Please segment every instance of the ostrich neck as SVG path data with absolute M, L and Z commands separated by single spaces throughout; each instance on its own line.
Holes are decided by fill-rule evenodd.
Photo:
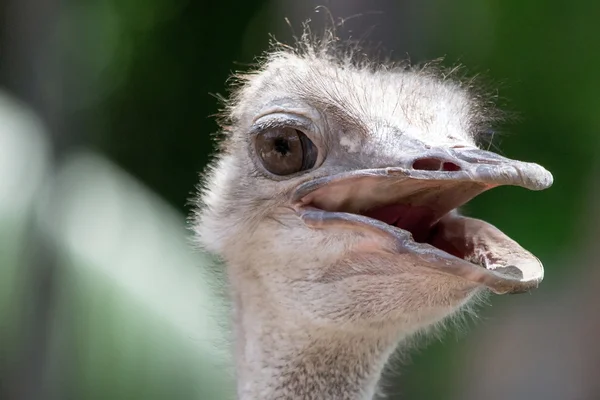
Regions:
M 372 399 L 385 364 L 398 343 L 398 334 L 383 332 L 376 334 L 327 329 L 291 319 L 283 312 L 278 313 L 266 304 L 262 304 L 255 298 L 237 296 L 235 303 L 235 316 L 237 391 L 239 400 L 272 399 L 328 399 L 361 400 Z

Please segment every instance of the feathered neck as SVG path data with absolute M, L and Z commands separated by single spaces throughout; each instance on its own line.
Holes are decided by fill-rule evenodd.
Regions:
M 397 346 L 402 334 L 384 329 L 378 330 L 334 329 L 317 325 L 296 317 L 292 317 L 284 310 L 279 310 L 272 304 L 264 304 L 265 296 L 254 296 L 245 289 L 244 294 L 238 293 L 234 297 L 234 330 L 236 346 L 237 391 L 239 400 L 272 399 L 311 399 L 369 400 L 373 398 L 384 367 L 388 359 Z

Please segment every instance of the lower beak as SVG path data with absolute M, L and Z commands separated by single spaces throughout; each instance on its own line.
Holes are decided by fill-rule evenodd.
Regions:
M 341 228 L 366 230 L 391 240 L 400 262 L 404 261 L 452 274 L 486 286 L 496 293 L 519 293 L 538 286 L 543 278 L 543 267 L 537 258 L 496 228 L 486 222 L 458 215 L 454 210 L 486 190 L 503 185 L 519 186 L 532 190 L 540 190 L 550 187 L 553 181 L 552 175 L 540 165 L 508 159 L 491 152 L 476 149 L 428 149 L 416 157 L 403 157 L 398 166 L 353 171 L 319 178 L 300 185 L 292 195 L 292 202 L 299 216 L 307 225 L 317 229 Z

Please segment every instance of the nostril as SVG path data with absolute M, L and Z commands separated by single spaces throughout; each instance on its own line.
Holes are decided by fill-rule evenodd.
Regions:
M 442 171 L 450 171 L 448 172 L 456 171 L 460 171 L 461 167 L 455 163 L 447 161 L 443 161 L 439 159 L 430 157 L 431 158 L 421 158 L 414 161 L 412 167 L 416 170 Z
M 443 170 L 446 171 L 460 171 L 461 169 L 462 168 L 458 165 L 451 162 L 444 162 L 443 165 Z
M 414 161 L 412 167 L 417 170 L 427 170 L 434 171 L 441 170 L 442 168 L 442 163 L 443 162 L 438 159 L 434 158 L 421 158 Z

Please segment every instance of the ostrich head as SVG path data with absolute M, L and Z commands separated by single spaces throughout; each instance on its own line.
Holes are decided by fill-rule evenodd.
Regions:
M 201 245 L 220 256 L 226 264 L 235 313 L 239 396 L 243 398 L 370 398 L 386 359 L 401 339 L 446 318 L 484 288 L 496 293 L 522 292 L 537 286 L 544 275 L 539 260 L 495 227 L 483 221 L 458 215 L 457 208 L 482 192 L 500 185 L 515 185 L 538 191 L 552 185 L 552 175 L 539 165 L 512 160 L 477 147 L 477 135 L 498 117 L 468 86 L 425 68 L 410 68 L 356 63 L 350 57 L 336 55 L 328 46 L 306 46 L 299 50 L 280 49 L 269 54 L 259 70 L 242 77 L 226 108 L 221 150 L 209 169 L 201 192 L 196 227 Z

